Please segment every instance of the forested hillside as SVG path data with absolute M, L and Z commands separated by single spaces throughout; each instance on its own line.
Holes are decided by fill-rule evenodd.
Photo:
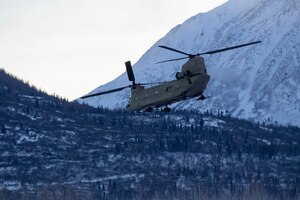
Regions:
M 147 113 L 131 113 L 125 110 L 110 110 L 99 108 L 94 108 L 49 95 L 0 70 L 0 77 L 0 188 L 0 197 L 20 199 L 45 199 L 43 195 L 48 194 L 55 199 L 60 199 L 64 196 L 77 195 L 87 199 L 199 199 L 200 195 L 213 196 L 228 195 L 236 196 L 262 188 L 268 195 L 286 198 L 299 197 L 300 181 L 300 129 L 296 127 L 257 123 L 237 119 L 224 112 L 214 115 L 209 111 L 197 112 L 176 110 L 168 114 L 159 112 Z

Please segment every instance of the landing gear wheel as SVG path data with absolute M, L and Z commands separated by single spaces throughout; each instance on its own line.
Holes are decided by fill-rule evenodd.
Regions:
M 204 94 L 203 96 L 202 94 L 199 98 L 199 100 L 204 100 L 205 98 Z
M 150 107 L 146 109 L 145 112 L 153 112 L 153 108 L 151 107 Z
M 172 110 L 168 107 L 166 107 L 161 111 L 166 112 L 167 112 L 167 113 L 171 111 Z

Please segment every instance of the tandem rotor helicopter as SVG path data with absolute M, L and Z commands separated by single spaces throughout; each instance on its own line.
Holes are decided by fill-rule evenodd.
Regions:
M 210 79 L 210 75 L 207 74 L 204 59 L 201 55 L 214 54 L 259 43 L 262 41 L 257 41 L 248 43 L 216 50 L 194 54 L 190 54 L 167 46 L 159 46 L 159 47 L 185 55 L 184 57 L 162 61 L 157 63 L 162 63 L 181 60 L 188 59 L 186 63 L 182 65 L 181 72 L 177 72 L 175 78 L 177 79 L 166 82 L 154 83 L 136 83 L 130 60 L 125 63 L 128 78 L 133 84 L 126 86 L 105 91 L 88 95 L 82 96 L 81 99 L 84 99 L 106 94 L 117 92 L 127 88 L 131 88 L 131 96 L 126 107 L 130 111 L 142 111 L 151 112 L 155 109 L 161 108 L 163 107 L 162 111 L 167 112 L 171 110 L 168 106 L 173 103 L 197 97 L 201 100 L 207 99 L 203 94 Z M 143 87 L 146 85 L 150 85 L 159 84 L 148 88 Z

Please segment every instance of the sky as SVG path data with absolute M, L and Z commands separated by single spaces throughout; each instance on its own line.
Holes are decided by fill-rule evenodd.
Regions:
M 49 93 L 73 100 L 114 79 L 125 71 L 124 62 L 131 60 L 133 65 L 152 45 L 169 32 L 172 28 L 199 13 L 204 13 L 222 4 L 228 0 L 105 0 L 4 0 L 0 0 L 0 68 Z

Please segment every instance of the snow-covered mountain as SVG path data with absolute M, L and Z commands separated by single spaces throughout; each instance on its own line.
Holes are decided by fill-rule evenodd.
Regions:
M 175 104 L 174 107 L 182 109 L 211 110 L 222 110 L 228 112 L 237 117 L 262 121 L 270 120 L 285 124 L 300 125 L 300 1 L 296 0 L 229 0 L 228 2 L 206 13 L 201 13 L 187 20 L 182 24 L 177 26 L 155 44 L 134 64 L 133 69 L 138 82 L 154 82 L 174 79 L 176 72 L 180 70 L 182 65 L 187 60 L 158 64 L 154 63 L 163 60 L 180 57 L 182 55 L 157 47 L 162 44 L 190 53 L 195 53 L 218 49 L 254 41 L 261 40 L 261 44 L 255 45 L 204 57 L 208 72 L 212 76 L 204 95 L 213 97 L 204 101 L 191 100 Z M 118 93 L 91 98 L 84 101 L 90 105 L 110 108 L 125 107 L 130 94 L 130 90 L 124 90 Z M 93 93 L 129 84 L 126 72 L 114 80 L 90 92 Z

